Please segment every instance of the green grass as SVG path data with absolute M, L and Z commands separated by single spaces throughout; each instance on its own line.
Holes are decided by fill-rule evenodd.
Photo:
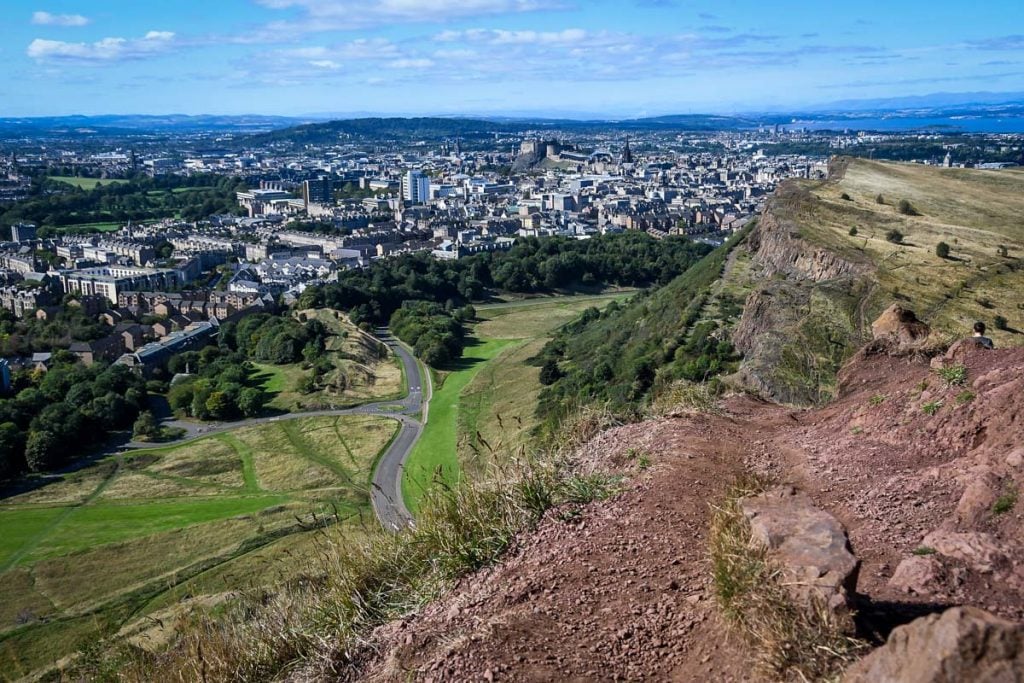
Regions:
M 97 222 L 93 223 L 86 223 L 65 225 L 56 227 L 56 231 L 65 232 L 73 230 L 84 229 L 95 230 L 99 232 L 115 232 L 126 224 L 123 222 Z
M 433 397 L 429 409 L 429 421 L 406 463 L 403 471 L 402 486 L 403 495 L 410 510 L 415 514 L 419 509 L 424 493 L 436 479 L 451 485 L 459 479 L 461 470 L 458 458 L 457 432 L 460 397 L 462 391 L 483 367 L 511 342 L 507 340 L 493 339 L 473 344 L 465 349 L 460 368 L 446 374 L 442 384 L 435 380 Z
M 86 190 L 91 190 L 101 185 L 123 184 L 129 181 L 121 179 L 107 179 L 85 178 L 62 176 L 49 176 L 50 180 L 61 182 L 70 185 Z
M 304 557 L 316 552 L 309 529 L 328 520 L 346 525 L 374 524 L 367 494 L 372 465 L 398 428 L 395 420 L 370 414 L 278 420 L 177 444 L 107 458 L 31 492 L 0 501 L 0 670 L 36 671 L 160 607 L 172 605 L 186 595 L 200 596 L 207 585 L 218 592 L 269 585 L 287 575 L 297 560 L 290 553 L 301 550 Z M 302 542 L 285 542 L 293 533 L 302 536 Z

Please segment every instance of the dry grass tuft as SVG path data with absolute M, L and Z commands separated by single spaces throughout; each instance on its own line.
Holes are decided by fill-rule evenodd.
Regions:
M 716 382 L 695 382 L 684 380 L 677 380 L 660 392 L 654 399 L 648 411 L 650 417 L 660 417 L 673 416 L 696 413 L 719 413 L 717 402 L 721 392 L 721 384 Z
M 865 652 L 866 644 L 847 634 L 824 606 L 811 610 L 800 607 L 792 599 L 785 586 L 780 567 L 769 558 L 766 551 L 750 545 L 750 525 L 737 504 L 741 498 L 763 492 L 768 487 L 765 480 L 751 477 L 736 483 L 722 505 L 714 509 L 709 538 L 709 549 L 715 594 L 727 622 L 750 643 L 756 663 L 762 675 L 772 680 L 818 681 L 838 679 L 843 670 Z

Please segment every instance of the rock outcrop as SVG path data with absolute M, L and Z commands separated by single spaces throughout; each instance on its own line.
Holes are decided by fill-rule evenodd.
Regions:
M 893 631 L 885 645 L 871 653 L 846 672 L 843 683 L 1011 683 L 1024 681 L 1024 627 L 998 618 L 983 610 L 969 607 L 956 607 L 942 613 L 920 618 Z
M 837 616 L 844 619 L 849 616 L 848 600 L 856 585 L 858 561 L 851 551 L 845 529 L 836 518 L 815 506 L 809 497 L 787 485 L 740 501 L 740 507 L 750 523 L 752 544 L 769 550 L 770 556 L 779 562 L 787 576 L 786 583 L 797 603 L 813 610 L 824 604 Z
M 930 335 L 930 327 L 918 319 L 914 312 L 897 304 L 893 304 L 887 309 L 882 314 L 871 326 L 873 339 L 877 342 L 887 343 L 893 350 L 901 352 L 912 350 L 920 347 Z

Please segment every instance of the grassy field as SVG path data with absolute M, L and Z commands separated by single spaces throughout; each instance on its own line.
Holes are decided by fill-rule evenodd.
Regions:
M 121 179 L 106 179 L 86 178 L 62 176 L 49 176 L 50 180 L 61 182 L 70 185 L 86 190 L 91 190 L 100 185 L 119 184 L 123 184 L 128 181 Z
M 14 679 L 46 666 L 105 635 L 122 630 L 145 631 L 152 625 L 142 618 L 154 611 L 173 608 L 181 598 L 266 584 L 296 570 L 295 551 L 311 552 L 318 526 L 324 519 L 342 519 L 356 531 L 372 520 L 368 494 L 372 464 L 397 430 L 397 421 L 382 417 L 353 415 L 272 421 L 170 447 L 142 450 L 107 458 L 73 474 L 56 478 L 42 487 L 0 499 L 0 680 Z
M 996 315 L 1005 316 L 1012 331 L 991 330 L 997 345 L 1024 345 L 1024 334 L 1014 331 L 1024 329 L 1024 303 L 1019 296 L 1024 287 L 1024 174 L 1019 170 L 942 169 L 912 164 L 899 164 L 852 160 L 841 182 L 814 185 L 810 190 L 821 201 L 803 208 L 796 217 L 802 235 L 876 268 L 877 286 L 867 305 L 868 322 L 893 301 L 903 301 L 935 329 L 962 336 L 975 320 L 986 321 L 991 329 Z M 904 215 L 897 210 L 901 199 L 909 202 L 919 215 Z M 936 256 L 938 242 L 946 242 L 951 248 L 949 259 Z M 904 234 L 903 244 L 894 244 L 885 238 L 892 229 Z M 998 254 L 1000 244 L 1008 249 L 1008 257 Z M 876 202 L 880 194 L 885 204 Z
M 448 483 L 456 482 L 464 470 L 470 473 L 481 473 L 492 461 L 492 452 L 509 453 L 524 442 L 529 431 L 535 424 L 536 396 L 540 389 L 539 369 L 530 362 L 556 328 L 572 320 L 588 307 L 603 307 L 613 300 L 621 300 L 629 296 L 629 291 L 601 295 L 542 298 L 477 306 L 478 323 L 474 327 L 474 343 L 467 347 L 461 365 L 452 372 L 435 373 L 434 395 L 430 403 L 429 422 L 406 464 L 403 475 L 403 494 L 410 509 L 415 513 L 424 490 L 438 477 Z
M 324 386 L 307 395 L 300 390 L 301 383 L 312 373 L 300 363 L 284 365 L 256 364 L 258 372 L 256 379 L 265 391 L 273 395 L 268 407 L 284 411 L 306 410 L 321 407 L 342 407 L 373 401 L 384 401 L 399 398 L 404 394 L 404 378 L 400 362 L 390 353 L 382 359 L 377 341 L 362 332 L 342 315 L 329 309 L 303 311 L 299 314 L 323 322 L 335 335 L 328 340 L 326 354 L 335 367 L 325 378 Z

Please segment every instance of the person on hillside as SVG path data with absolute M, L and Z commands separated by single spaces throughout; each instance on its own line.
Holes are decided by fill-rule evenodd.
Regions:
M 994 344 L 991 338 L 985 336 L 986 326 L 984 323 L 979 321 L 973 325 L 974 333 L 972 338 L 977 345 L 987 349 L 994 349 Z

